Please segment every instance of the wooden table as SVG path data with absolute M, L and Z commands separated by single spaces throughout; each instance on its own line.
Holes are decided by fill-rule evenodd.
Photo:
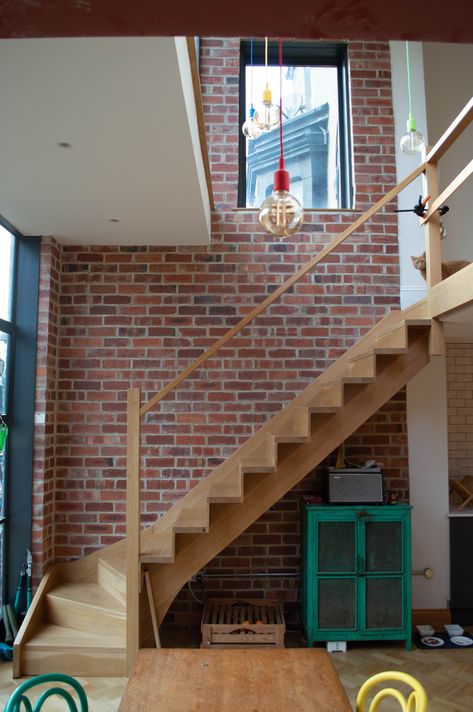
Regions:
M 138 655 L 119 707 L 119 712 L 351 712 L 351 708 L 328 653 L 320 649 L 267 649 L 141 649 Z

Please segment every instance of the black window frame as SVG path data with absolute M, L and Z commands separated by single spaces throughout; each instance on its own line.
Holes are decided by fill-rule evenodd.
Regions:
M 344 42 L 329 42 L 284 40 L 282 44 L 283 66 L 328 66 L 337 68 L 339 107 L 340 162 L 341 171 L 340 190 L 341 204 L 338 209 L 353 208 L 354 185 L 352 159 L 352 145 L 350 111 L 348 59 L 348 44 Z M 246 119 L 245 110 L 246 97 L 245 68 L 250 65 L 250 40 L 241 40 L 240 45 L 239 119 L 240 128 Z M 239 134 L 239 158 L 238 207 L 246 208 L 246 139 L 240 129 Z M 264 66 L 265 40 L 253 40 L 253 66 Z M 279 66 L 278 41 L 268 41 L 268 66 Z M 325 210 L 324 206 L 315 206 L 308 208 L 304 205 L 304 209 Z
M 36 360 L 41 238 L 37 236 L 25 236 L 0 214 L 0 225 L 14 236 L 14 249 L 11 290 L 11 321 L 0 319 L 0 329 L 10 335 L 7 392 L 7 411 L 5 419 L 9 429 L 5 458 L 4 490 L 3 549 L 0 553 L 3 568 L 2 599 L 5 603 L 14 599 L 19 573 L 26 549 L 32 547 L 32 512 L 34 420 L 36 374 Z M 22 407 L 14 408 L 14 403 L 20 403 Z

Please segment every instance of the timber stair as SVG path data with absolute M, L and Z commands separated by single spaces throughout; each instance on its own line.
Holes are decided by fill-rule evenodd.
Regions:
M 333 364 L 324 373 L 176 504 L 156 523 L 141 532 L 140 563 L 149 571 L 155 600 L 158 623 L 162 620 L 173 600 L 183 585 L 308 473 L 408 382 L 429 360 L 429 318 L 409 317 L 408 313 L 392 312 Z M 126 578 L 125 574 L 126 544 L 124 540 L 81 560 L 59 566 L 37 594 L 31 620 L 25 622 L 15 643 L 15 671 L 16 675 L 37 674 L 54 668 L 78 675 L 125 675 Z M 147 617 L 147 600 L 143 589 L 141 595 L 141 643 L 152 642 L 151 626 Z

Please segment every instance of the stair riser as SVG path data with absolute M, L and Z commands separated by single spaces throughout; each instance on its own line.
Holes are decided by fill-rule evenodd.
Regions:
M 97 653 L 92 649 L 81 651 L 67 650 L 55 651 L 29 650 L 27 643 L 21 653 L 21 675 L 37 675 L 54 671 L 74 676 L 113 677 L 127 676 L 126 651 L 117 652 Z
M 68 627 L 81 631 L 92 632 L 97 635 L 112 635 L 116 637 L 120 635 L 125 636 L 126 626 L 125 616 L 115 615 L 102 609 L 95 609 L 91 606 L 87 606 L 77 602 L 69 601 L 62 599 L 56 599 L 48 595 L 46 601 L 46 617 L 49 622 L 59 626 Z
M 126 577 L 110 568 L 103 562 L 99 560 L 97 570 L 97 582 L 118 601 L 124 605 L 126 605 Z
M 226 483 L 219 483 L 214 486 L 210 486 L 208 500 L 214 502 L 239 502 L 243 501 L 242 484 L 241 474 L 239 468 L 235 467 L 233 474 L 234 481 L 228 484 Z

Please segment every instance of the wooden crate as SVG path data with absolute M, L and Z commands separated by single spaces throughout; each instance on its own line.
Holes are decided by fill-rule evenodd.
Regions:
M 229 598 L 217 598 L 208 600 L 205 604 L 201 626 L 202 634 L 201 648 L 213 647 L 218 648 L 242 648 L 255 646 L 284 648 L 285 623 L 282 608 L 279 602 L 273 600 L 251 599 L 242 600 Z

